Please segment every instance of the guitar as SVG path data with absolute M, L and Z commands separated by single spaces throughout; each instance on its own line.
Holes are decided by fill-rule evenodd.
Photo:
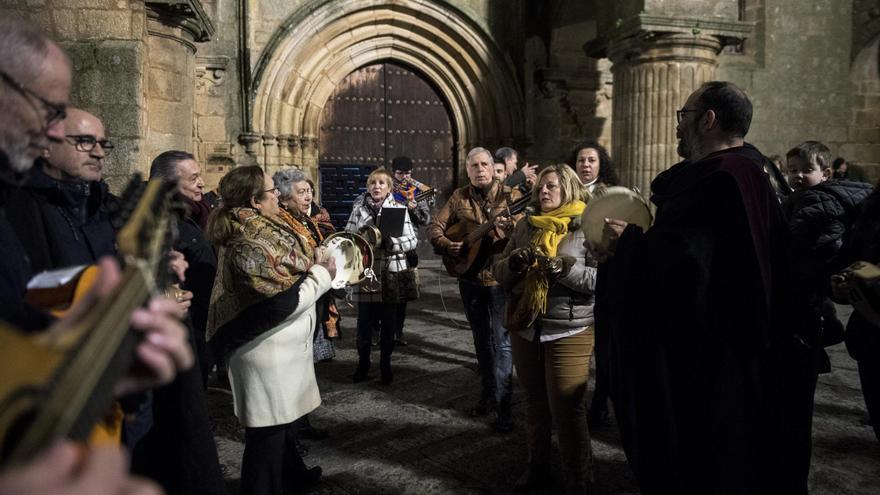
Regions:
M 530 193 L 510 203 L 507 209 L 493 216 L 484 223 L 476 225 L 469 222 L 458 222 L 447 229 L 445 236 L 454 242 L 463 242 L 462 249 L 459 256 L 444 255 L 442 259 L 447 272 L 454 277 L 470 277 L 478 273 L 490 256 L 503 251 L 508 239 L 502 239 L 495 241 L 487 235 L 494 226 L 495 220 L 502 217 L 515 215 L 523 211 L 531 199 Z
M 174 184 L 153 181 L 144 184 L 137 175 L 124 192 L 120 217 L 129 219 L 117 236 L 118 249 L 125 261 L 121 281 L 112 298 L 102 298 L 76 325 L 61 332 L 50 329 L 34 336 L 6 327 L 0 327 L 0 455 L 0 470 L 25 462 L 62 437 L 82 442 L 88 438 L 96 422 L 104 416 L 113 402 L 113 388 L 119 377 L 126 373 L 133 361 L 137 337 L 130 329 L 130 315 L 171 280 L 165 265 L 165 255 L 173 240 L 170 234 L 176 232 L 176 218 L 173 212 Z

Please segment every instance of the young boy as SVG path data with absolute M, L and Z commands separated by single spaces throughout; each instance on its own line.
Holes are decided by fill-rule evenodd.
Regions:
M 798 293 L 795 299 L 811 310 L 804 315 L 794 315 L 810 334 L 815 336 L 815 341 L 810 343 L 820 350 L 823 346 L 840 342 L 843 336 L 841 323 L 837 320 L 833 305 L 829 299 L 830 292 L 829 277 L 840 269 L 839 251 L 858 215 L 860 204 L 872 191 L 870 184 L 832 179 L 831 156 L 829 148 L 818 141 L 805 141 L 788 151 L 786 156 L 790 184 L 794 190 L 782 204 L 790 226 L 792 271 Z M 822 356 L 818 367 L 827 369 L 827 356 Z

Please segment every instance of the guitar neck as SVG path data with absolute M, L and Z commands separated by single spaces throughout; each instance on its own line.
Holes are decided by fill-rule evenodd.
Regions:
M 485 222 L 478 226 L 467 235 L 467 244 L 474 244 L 482 238 L 494 227 L 494 223 L 496 219 L 517 214 L 524 210 L 531 198 L 531 195 L 526 195 L 509 204 L 507 209 L 498 213 Z

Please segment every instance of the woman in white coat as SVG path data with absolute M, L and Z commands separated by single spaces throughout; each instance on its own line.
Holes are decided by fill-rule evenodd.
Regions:
M 211 213 L 206 234 L 219 247 L 218 268 L 209 309 L 207 337 L 215 349 L 221 349 L 227 361 L 236 415 L 245 428 L 245 449 L 242 462 L 241 493 L 257 495 L 281 494 L 317 482 L 321 475 L 320 467 L 307 469 L 288 438 L 287 431 L 295 420 L 318 407 L 321 401 L 314 373 L 312 344 L 316 300 L 326 292 L 335 273 L 335 262 L 319 250 L 314 261 L 297 254 L 297 236 L 279 216 L 278 192 L 271 177 L 256 166 L 235 168 L 221 180 L 219 188 L 224 205 Z

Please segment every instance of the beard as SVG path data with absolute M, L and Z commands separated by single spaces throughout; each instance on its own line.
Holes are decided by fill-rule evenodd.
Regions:
M 690 129 L 688 129 L 683 132 L 679 138 L 677 146 L 677 151 L 678 155 L 686 160 L 692 160 L 697 151 L 695 147 L 699 139 L 697 133 Z

